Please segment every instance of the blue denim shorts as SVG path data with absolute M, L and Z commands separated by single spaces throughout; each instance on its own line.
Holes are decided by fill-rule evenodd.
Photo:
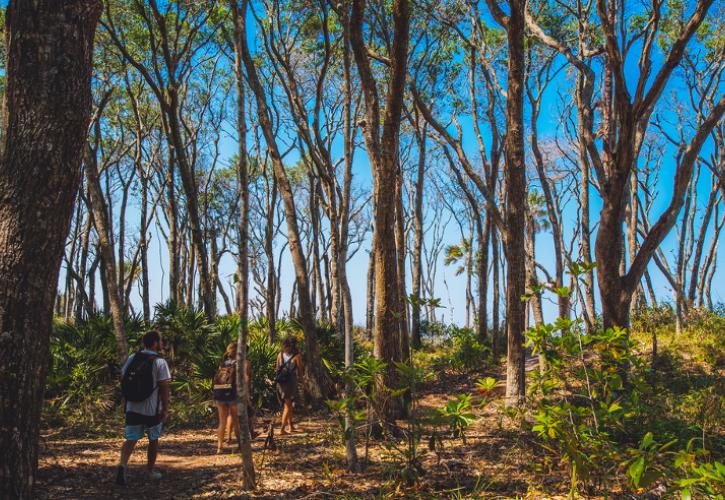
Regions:
M 161 422 L 156 425 L 148 427 L 142 424 L 136 425 L 126 425 L 124 434 L 126 440 L 133 441 L 137 441 L 143 438 L 145 433 L 148 437 L 149 441 L 154 441 L 159 439 L 162 433 L 163 423 Z

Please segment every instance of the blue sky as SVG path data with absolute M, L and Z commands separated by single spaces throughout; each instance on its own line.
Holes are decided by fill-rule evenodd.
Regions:
M 465 275 L 455 276 L 455 266 L 445 267 L 442 262 L 443 257 L 441 253 L 436 284 L 436 293 L 445 307 L 438 312 L 444 321 L 465 322 Z M 363 324 L 366 305 L 366 285 L 369 243 L 369 237 L 362 249 L 348 264 L 348 277 L 353 297 L 353 311 L 356 324 Z M 153 226 L 149 258 L 152 264 L 150 270 L 152 303 L 159 302 L 168 298 L 166 267 L 167 258 L 165 246 L 157 227 Z M 543 102 L 538 125 L 541 143 L 556 134 L 556 117 L 560 114 L 561 102 L 556 90 L 570 91 L 571 85 L 563 71 L 552 84 Z M 658 200 L 653 209 L 654 218 L 668 204 L 672 191 L 675 163 L 672 149 L 668 148 L 662 162 L 658 187 Z M 537 260 L 552 272 L 554 259 L 552 241 L 549 232 L 544 232 L 537 236 Z M 355 183 L 369 187 L 372 183 L 370 169 L 364 149 L 360 148 L 356 153 L 354 168 Z M 282 313 L 288 309 L 289 297 L 294 275 L 288 253 L 282 261 Z M 652 264 L 650 268 L 656 290 L 660 300 L 671 300 L 672 294 L 666 280 Z M 227 255 L 222 261 L 220 272 L 222 281 L 231 285 L 231 278 L 235 270 L 233 259 Z M 445 231 L 445 244 L 460 244 L 461 236 L 457 226 L 452 220 Z M 472 127 L 464 122 L 464 147 L 475 157 L 473 152 L 476 148 Z M 567 241 L 571 236 L 574 213 L 573 203 L 563 214 Z M 635 57 L 629 57 L 626 72 L 628 81 L 635 82 L 638 74 Z M 223 152 L 228 161 L 237 149 L 234 138 L 227 138 L 223 144 Z M 673 230 L 664 242 L 663 249 L 668 256 L 676 245 L 676 236 Z M 597 222 L 601 203 L 595 193 L 592 199 L 591 221 Z M 677 84 L 673 81 L 666 90 L 662 100 L 672 100 L 678 91 Z M 720 287 L 714 286 L 713 299 L 715 303 L 725 301 L 725 291 Z M 550 320 L 555 313 L 555 305 L 545 300 L 545 312 Z M 703 170 L 700 180 L 700 187 L 709 190 L 709 178 Z M 132 299 L 136 308 L 140 310 L 140 299 L 135 290 Z M 723 270 L 719 269 L 713 283 L 722 283 Z M 720 246 L 717 261 L 722 263 L 725 250 Z M 708 142 L 702 152 L 706 153 L 711 150 L 712 144 Z M 296 161 L 293 153 L 288 160 L 291 164 Z M 655 58 L 655 69 L 661 61 Z M 442 165 L 431 168 L 448 168 Z M 131 220 L 132 229 L 137 223 Z M 0 0 L 0 5 L 7 3 Z M 697 200 L 703 202 L 702 197 Z

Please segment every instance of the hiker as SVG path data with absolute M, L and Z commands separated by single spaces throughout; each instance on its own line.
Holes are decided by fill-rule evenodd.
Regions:
M 221 453 L 225 435 L 228 427 L 230 442 L 232 431 L 239 440 L 239 423 L 237 410 L 238 400 L 236 384 L 237 350 L 237 343 L 230 343 L 222 357 L 219 368 L 214 378 L 213 390 L 215 402 L 218 412 L 217 443 L 217 453 Z M 251 403 L 252 377 L 250 363 L 247 361 L 243 381 L 246 386 L 248 398 L 246 408 L 249 420 L 250 436 L 255 437 L 253 417 L 253 409 Z
M 159 480 L 162 474 L 154 470 L 162 428 L 168 417 L 170 371 L 167 363 L 159 353 L 163 347 L 162 335 L 157 331 L 151 330 L 144 334 L 142 340 L 144 349 L 130 356 L 122 368 L 122 390 L 125 401 L 125 441 L 122 446 L 120 460 L 117 467 L 116 484 L 126 485 L 126 471 L 128 462 L 138 440 L 146 434 L 149 440 L 147 456 L 147 475 L 149 479 Z
M 293 414 L 293 406 L 297 393 L 297 381 L 302 372 L 302 361 L 297 349 L 297 340 L 294 336 L 290 335 L 285 338 L 282 349 L 276 360 L 276 368 L 277 372 L 275 380 L 278 396 L 283 403 L 283 407 L 281 419 L 281 434 L 285 434 L 294 432 L 294 428 L 292 420 Z M 285 426 L 289 427 L 285 431 Z

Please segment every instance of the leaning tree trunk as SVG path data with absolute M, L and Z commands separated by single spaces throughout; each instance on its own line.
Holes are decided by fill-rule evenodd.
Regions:
M 113 246 L 110 239 L 110 225 L 107 208 L 100 183 L 95 150 L 89 147 L 85 163 L 85 172 L 88 185 L 89 202 L 98 239 L 98 247 L 103 258 L 102 270 L 104 274 L 108 290 L 109 300 L 118 356 L 121 364 L 125 363 L 128 353 L 128 346 L 124 330 L 123 309 L 121 298 L 121 284 L 118 279 Z M 96 126 L 96 134 L 100 133 L 100 126 Z
M 93 40 L 101 6 L 101 1 L 11 0 L 6 11 L 6 86 L 2 119 L 2 141 L 0 145 L 0 333 L 0 450 L 0 498 L 31 498 L 36 477 L 39 425 L 54 301 L 59 270 L 81 176 L 80 165 L 90 117 Z

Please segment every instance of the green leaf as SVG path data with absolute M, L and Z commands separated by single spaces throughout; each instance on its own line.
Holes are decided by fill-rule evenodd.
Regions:
M 608 410 L 609 413 L 613 413 L 622 409 L 623 408 L 619 403 L 615 402 L 611 404 Z
M 640 481 L 643 473 L 645 469 L 645 457 L 641 456 L 632 463 L 629 467 L 627 471 L 628 475 L 635 487 L 639 487 Z
M 646 433 L 642 440 L 640 447 L 640 449 L 647 449 L 651 446 L 654 441 L 652 432 L 647 432 L 649 433 Z

